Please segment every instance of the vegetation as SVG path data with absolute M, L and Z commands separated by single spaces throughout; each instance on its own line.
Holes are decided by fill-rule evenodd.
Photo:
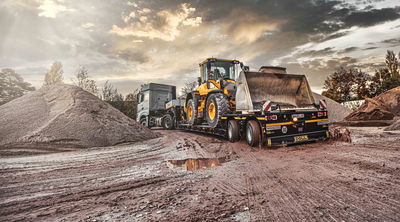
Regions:
M 52 65 L 49 72 L 46 73 L 45 76 L 43 85 L 46 86 L 63 83 L 63 66 L 61 62 L 57 62 L 57 61 L 52 64 Z
M 347 69 L 342 67 L 326 78 L 324 85 L 325 91 L 322 92 L 323 95 L 338 102 L 343 102 L 362 99 L 379 95 L 381 93 L 393 88 L 400 86 L 400 66 L 399 61 L 400 57 L 400 53 L 397 59 L 393 51 L 388 50 L 385 61 L 386 67 L 376 70 L 374 75 L 372 76 L 360 70 L 351 68 Z
M 32 87 L 30 83 L 24 81 L 24 79 L 17 73 L 12 69 L 2 69 L 0 72 L 0 105 L 4 104 L 8 102 L 21 96 L 30 91 L 34 91 L 35 89 L 36 88 Z
M 131 93 L 130 93 L 124 98 L 112 84 L 107 81 L 106 81 L 102 89 L 101 96 L 102 100 L 103 100 L 110 104 L 117 109 L 129 117 L 136 120 L 137 100 L 137 95 L 139 91 L 138 89 L 135 90 Z
M 88 70 L 83 66 L 80 66 L 76 74 L 76 82 L 75 84 L 85 90 L 95 95 L 98 95 L 98 88 L 96 83 L 95 80 L 90 79 L 88 74 Z

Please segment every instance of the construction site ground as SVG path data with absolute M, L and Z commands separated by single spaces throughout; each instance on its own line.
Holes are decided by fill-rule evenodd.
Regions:
M 245 142 L 231 143 L 217 137 L 187 132 L 156 130 L 162 136 L 147 141 L 110 147 L 72 150 L 65 152 L 50 153 L 47 146 L 44 153 L 32 155 L 27 151 L 17 156 L 3 155 L 0 159 L 1 179 L 0 196 L 0 221 L 46 221 L 50 220 L 63 221 L 79 220 L 90 221 L 282 221 L 400 221 L 400 131 L 384 132 L 381 128 L 371 127 L 369 128 L 351 128 L 353 143 L 326 141 L 326 142 L 270 149 L 250 148 Z M 42 152 L 39 146 L 37 152 Z

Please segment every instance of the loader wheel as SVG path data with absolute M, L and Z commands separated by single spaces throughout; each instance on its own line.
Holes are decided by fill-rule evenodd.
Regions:
M 228 139 L 230 142 L 234 142 L 239 141 L 240 137 L 239 127 L 237 121 L 233 120 L 229 120 L 228 125 Z
M 196 103 L 193 99 L 189 99 L 186 106 L 186 114 L 187 120 L 190 126 L 191 125 L 195 125 L 199 124 L 200 119 L 197 119 L 198 113 L 197 101 Z
M 206 114 L 206 118 L 208 125 L 214 128 L 219 124 L 220 120 L 220 118 L 222 115 L 230 113 L 230 105 L 228 99 L 225 95 L 220 93 L 215 93 L 217 94 L 212 94 L 208 97 L 205 110 Z
M 173 118 L 170 114 L 166 114 L 166 116 L 165 114 L 162 120 L 162 127 L 165 129 L 169 130 L 174 129 L 175 126 L 173 125 L 175 125 L 173 119 Z
M 246 138 L 248 145 L 253 147 L 259 144 L 260 131 L 260 127 L 257 121 L 253 120 L 251 120 L 247 123 L 246 130 Z

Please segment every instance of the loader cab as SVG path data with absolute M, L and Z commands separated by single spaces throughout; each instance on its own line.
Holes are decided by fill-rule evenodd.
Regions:
M 240 62 L 237 60 L 228 60 L 212 58 L 208 58 L 201 63 L 199 64 L 200 68 L 200 82 L 203 83 L 207 82 L 209 80 L 216 80 L 220 79 L 229 80 L 235 81 L 238 75 L 240 68 Z

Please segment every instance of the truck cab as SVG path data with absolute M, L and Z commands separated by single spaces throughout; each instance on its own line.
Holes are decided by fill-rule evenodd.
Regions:
M 171 85 L 160 84 L 154 83 L 143 84 L 137 96 L 137 121 L 144 126 L 148 127 L 152 127 L 159 126 L 162 118 L 166 111 L 165 108 L 166 104 L 170 101 L 176 99 L 176 87 Z

